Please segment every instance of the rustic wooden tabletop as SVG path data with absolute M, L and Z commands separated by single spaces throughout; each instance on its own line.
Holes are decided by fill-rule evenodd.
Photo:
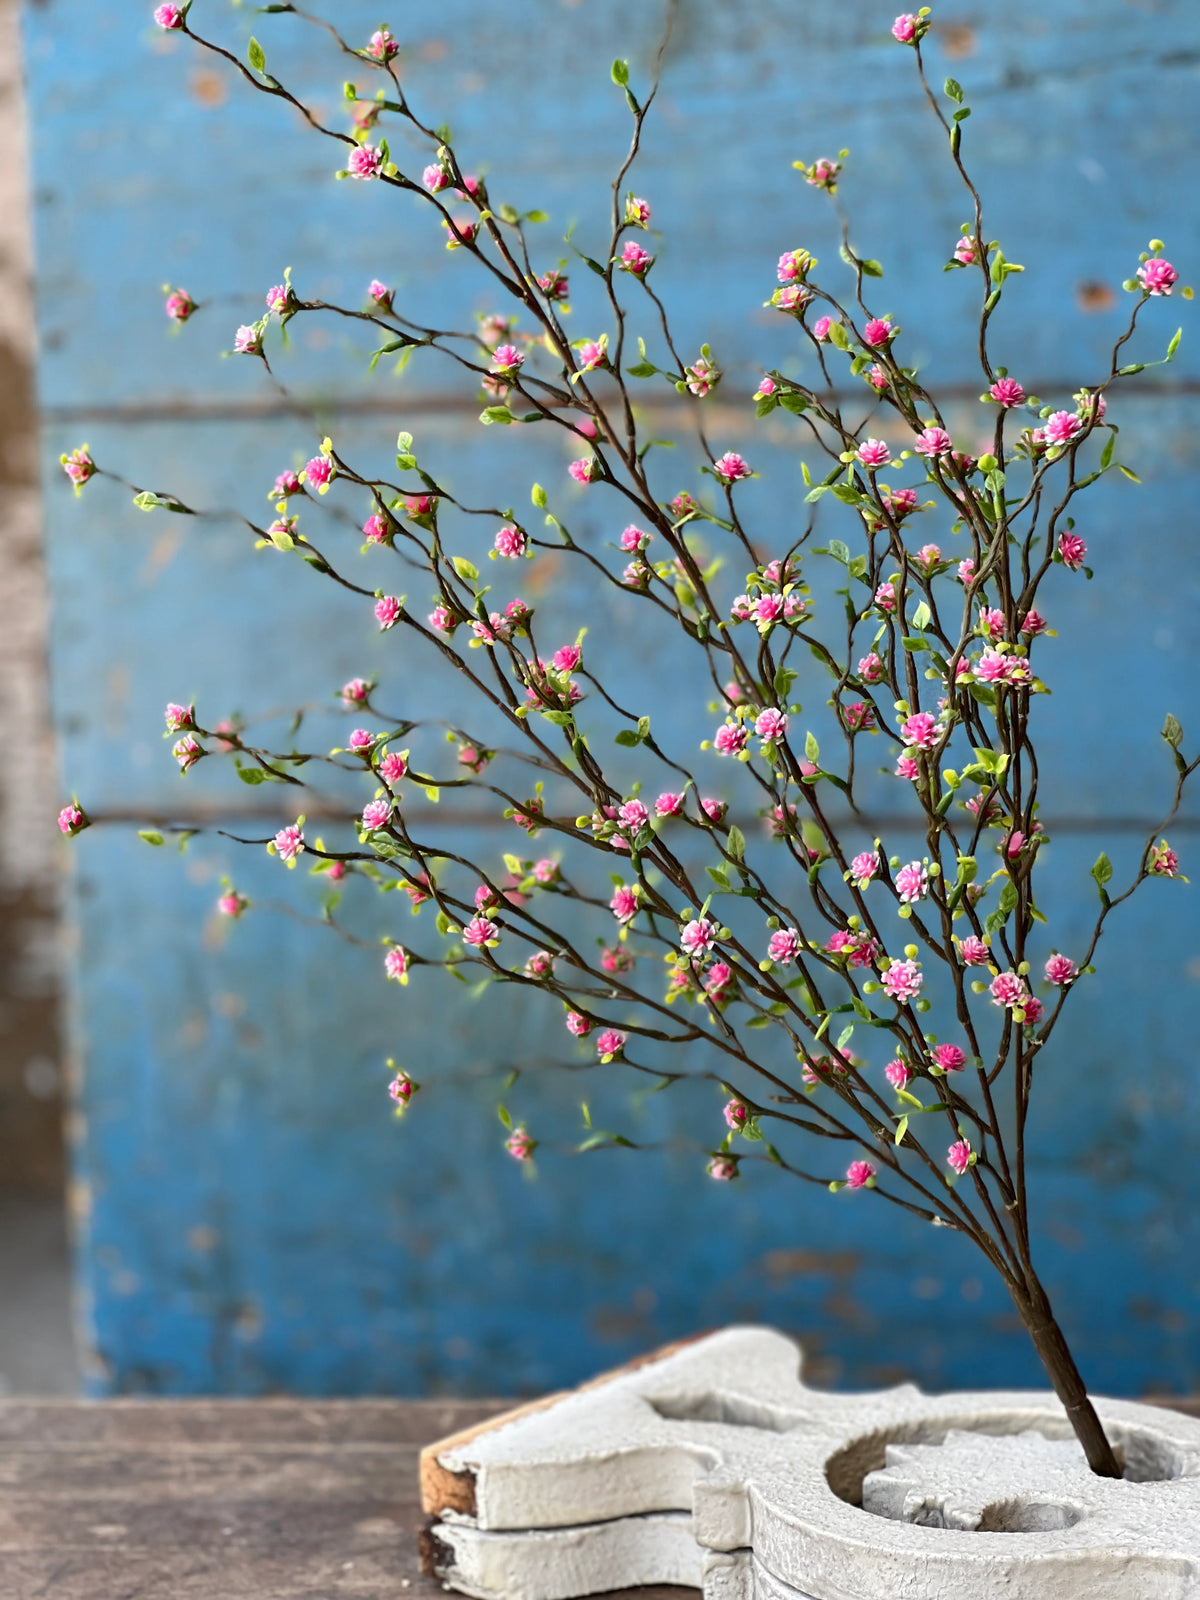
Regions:
M 417 1533 L 423 1521 L 417 1498 L 417 1459 L 421 1445 L 506 1409 L 512 1402 L 227 1400 L 90 1402 L 0 1401 L 0 1595 L 5 1600 L 344 1600 L 440 1594 L 442 1587 L 419 1572 Z M 637 1591 L 638 1600 L 683 1600 L 692 1590 L 657 1588 Z M 1178 1406 L 1200 1415 L 1200 1400 Z

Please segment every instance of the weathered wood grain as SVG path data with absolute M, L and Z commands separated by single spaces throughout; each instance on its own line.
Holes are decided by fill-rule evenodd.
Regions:
M 417 1464 L 420 1444 L 503 1411 L 509 1402 L 202 1402 L 0 1403 L 0 1594 L 7 1600 L 342 1600 L 441 1594 L 441 1585 L 421 1575 L 417 1539 L 424 1520 L 419 1506 Z M 665 1600 L 689 1591 L 645 1589 L 640 1600 Z

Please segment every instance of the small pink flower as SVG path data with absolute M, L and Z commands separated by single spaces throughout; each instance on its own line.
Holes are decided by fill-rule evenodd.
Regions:
M 71 803 L 64 806 L 57 815 L 57 824 L 60 830 L 64 835 L 73 836 L 89 825 L 85 814 L 78 805 Z
M 932 459 L 948 455 L 952 449 L 952 442 L 948 433 L 940 427 L 933 425 L 928 425 L 915 436 L 913 447 L 917 453 Z
M 768 707 L 759 713 L 755 721 L 755 732 L 765 742 L 778 742 L 786 735 L 788 724 L 788 716 L 776 707 Z
M 438 605 L 428 616 L 429 623 L 436 631 L 448 634 L 452 634 L 459 624 L 458 618 L 443 605 Z
M 953 252 L 954 259 L 963 265 L 970 265 L 975 263 L 978 258 L 974 241 L 970 237 L 963 235 L 956 241 Z
M 889 382 L 888 373 L 877 363 L 871 366 L 865 375 L 868 382 L 874 389 L 881 392 L 887 389 Z
M 728 808 L 728 803 L 712 798 L 702 798 L 700 802 L 701 809 L 709 820 L 714 823 L 722 823 Z
M 432 163 L 424 168 L 422 175 L 422 182 L 425 188 L 431 193 L 439 192 L 448 185 L 449 180 L 447 175 L 440 164 Z
M 882 610 L 889 613 L 895 610 L 896 602 L 895 586 L 891 580 L 885 580 L 878 587 L 874 595 L 874 603 Z
M 649 810 L 639 799 L 632 799 L 623 803 L 618 809 L 618 817 L 623 826 L 632 834 L 636 834 L 646 823 L 649 818 Z
M 759 397 L 769 397 L 776 393 L 777 386 L 773 378 L 768 375 L 763 377 L 755 391 L 755 395 Z
M 1012 378 L 1005 377 L 998 380 L 991 385 L 989 392 L 993 400 L 1005 408 L 1011 408 L 1025 404 L 1026 394 L 1021 384 Z
M 278 831 L 274 838 L 275 851 L 281 860 L 290 864 L 305 850 L 305 841 L 303 832 L 299 824 L 292 824 Z
M 631 524 L 623 530 L 620 540 L 621 547 L 625 552 L 636 553 L 644 549 L 652 536 L 635 525 Z
M 334 463 L 329 456 L 322 454 L 309 460 L 305 466 L 303 476 L 309 485 L 321 492 L 326 490 L 335 473 Z
M 730 1099 L 723 1108 L 724 1119 L 731 1130 L 737 1131 L 745 1127 L 750 1120 L 750 1114 L 747 1107 L 737 1099 Z
M 386 313 L 391 313 L 393 309 L 394 290 L 390 288 L 380 280 L 371 280 L 368 289 L 368 297 L 375 303 L 378 308 Z
M 1047 419 L 1044 426 L 1046 438 L 1051 445 L 1063 445 L 1069 443 L 1081 433 L 1084 425 L 1082 420 L 1077 413 L 1066 411 L 1054 411 Z
M 870 1162 L 860 1159 L 852 1162 L 848 1167 L 846 1173 L 846 1186 L 850 1189 L 856 1190 L 865 1188 L 873 1184 L 877 1169 Z
M 703 978 L 703 986 L 712 1001 L 719 1003 L 723 1000 L 726 991 L 734 981 L 735 974 L 732 968 L 726 963 L 718 961 L 712 964 Z
M 634 963 L 634 958 L 624 946 L 602 948 L 600 964 L 604 971 L 613 974 L 631 970 Z
M 288 310 L 294 297 L 290 288 L 286 283 L 274 286 L 268 290 L 265 300 L 270 312 L 280 314 Z
M 620 269 L 642 278 L 652 265 L 655 258 L 637 242 L 629 239 L 624 245 L 618 264 Z
M 879 870 L 879 861 L 878 854 L 873 852 L 862 852 L 853 858 L 850 865 L 850 878 L 861 891 L 868 886 Z
M 196 304 L 187 291 L 179 287 L 167 292 L 163 308 L 168 318 L 181 324 L 187 321 L 197 309 Z
M 494 541 L 494 549 L 502 558 L 515 559 L 522 557 L 526 552 L 528 540 L 525 531 L 513 525 L 503 525 L 496 534 Z
M 987 965 L 992 957 L 989 949 L 982 939 L 974 935 L 968 935 L 961 940 L 959 946 L 959 956 L 965 966 L 976 966 Z
M 366 681 L 356 677 L 344 685 L 340 692 L 340 696 L 347 705 L 365 703 L 369 696 L 371 685 Z
M 914 781 L 919 777 L 920 769 L 915 758 L 905 753 L 898 758 L 895 769 L 895 775 L 909 781 Z
M 1061 953 L 1055 953 L 1046 961 L 1044 970 L 1046 979 L 1053 984 L 1065 987 L 1077 978 L 1079 970 L 1075 962 Z
M 784 616 L 787 606 L 783 596 L 773 593 L 760 594 L 753 603 L 752 614 L 761 631 L 771 626 Z
M 937 720 L 931 712 L 918 712 L 905 719 L 900 728 L 901 737 L 907 747 L 922 749 L 933 749 L 938 743 L 941 731 Z
M 542 951 L 532 954 L 526 961 L 524 970 L 526 975 L 535 979 L 542 979 L 552 976 L 554 968 L 554 958 L 549 951 Z
M 159 27 L 165 30 L 182 29 L 184 25 L 184 18 L 180 7 L 175 4 L 160 4 L 154 11 L 154 20 Z
M 375 832 L 386 827 L 391 818 L 392 810 L 392 802 L 387 799 L 377 799 L 367 804 L 364 808 L 362 815 L 362 822 L 364 830 L 368 832 Z
M 186 772 L 207 753 L 203 746 L 191 735 L 187 735 L 177 741 L 172 748 L 172 754 L 177 761 L 182 772 Z
M 923 974 L 914 960 L 892 960 L 882 978 L 882 986 L 889 996 L 898 1003 L 903 1003 L 918 996 L 923 985 Z
M 625 215 L 626 223 L 638 226 L 644 227 L 648 224 L 651 214 L 651 209 L 649 205 L 644 199 L 630 195 L 626 200 Z
M 479 948 L 497 940 L 500 933 L 499 925 L 487 917 L 477 916 L 470 920 L 463 930 L 462 937 L 463 943 Z
M 606 347 L 603 341 L 590 340 L 583 342 L 578 351 L 578 367 L 580 371 L 590 371 L 602 368 L 608 365 Z
M 711 393 L 719 381 L 721 373 L 713 364 L 701 356 L 693 364 L 686 367 L 684 374 L 689 392 L 698 398 L 704 398 Z
M 389 786 L 393 786 L 406 776 L 408 769 L 408 765 L 404 756 L 398 753 L 389 753 L 380 761 L 378 769 L 380 776 Z
M 568 472 L 576 482 L 586 485 L 598 479 L 603 473 L 597 457 L 590 456 L 569 462 Z
M 234 890 L 230 890 L 220 896 L 217 902 L 218 912 L 222 915 L 235 920 L 241 916 L 250 903 L 247 899 Z
M 947 1161 L 951 1168 L 960 1176 L 966 1172 L 972 1164 L 974 1154 L 970 1142 L 965 1139 L 960 1139 L 950 1146 L 947 1155 Z
M 833 318 L 826 315 L 815 319 L 811 330 L 813 338 L 820 344 L 828 341 Z
M 383 544 L 388 543 L 391 537 L 391 525 L 389 521 L 383 514 L 375 513 L 368 517 L 363 526 L 362 531 L 367 542 L 373 544 Z
M 1027 996 L 1023 1004 L 1024 1018 L 1024 1025 L 1031 1028 L 1042 1019 L 1044 1009 L 1041 1000 L 1033 996 Z
M 902 14 L 896 18 L 891 30 L 894 38 L 899 42 L 912 45 L 921 36 L 922 28 L 921 20 L 916 14 Z
M 919 566 L 927 573 L 940 564 L 943 558 L 941 548 L 933 543 L 923 546 L 916 554 L 916 560 Z
M 993 1005 L 1004 1008 L 1020 1007 L 1026 998 L 1027 992 L 1024 982 L 1016 973 L 1009 971 L 998 974 L 993 978 L 989 990 Z
M 289 498 L 303 493 L 303 486 L 299 474 L 289 470 L 279 474 L 270 493 L 270 498 Z
M 1007 680 L 1009 668 L 1009 658 L 991 649 L 986 649 L 973 670 L 981 682 L 993 684 Z M 960 667 L 964 664 L 960 660 Z
M 399 45 L 386 26 L 377 30 L 371 37 L 366 48 L 366 53 L 376 60 L 385 63 L 390 61 L 399 53 Z
M 968 588 L 974 581 L 976 571 L 974 558 L 966 558 L 958 563 L 957 572 L 958 581 Z
M 890 1085 L 898 1091 L 906 1089 L 913 1076 L 913 1071 L 903 1059 L 895 1058 L 884 1067 L 884 1075 Z
M 1083 539 L 1074 533 L 1065 532 L 1060 534 L 1058 542 L 1058 553 L 1062 561 L 1070 570 L 1077 571 L 1082 565 L 1087 552 L 1087 546 Z
M 858 674 L 866 684 L 876 684 L 882 681 L 884 674 L 884 665 L 878 654 L 873 651 L 858 662 Z
M 747 748 L 749 740 L 749 734 L 747 729 L 735 722 L 728 720 L 716 729 L 713 740 L 713 745 L 717 753 L 724 755 L 737 755 Z
M 357 179 L 373 179 L 378 177 L 382 169 L 382 155 L 378 148 L 368 143 L 358 144 L 351 152 L 347 164 L 349 175 Z
M 474 895 L 474 904 L 477 910 L 482 913 L 498 908 L 501 899 L 499 891 L 486 884 L 480 884 L 477 888 Z
M 194 706 L 185 706 L 170 702 L 165 709 L 165 719 L 167 731 L 171 733 L 179 733 L 195 728 Z
M 631 922 L 637 914 L 639 903 L 639 895 L 637 886 L 620 885 L 610 900 L 609 905 L 613 915 L 620 924 L 625 925 Z
M 377 601 L 374 608 L 374 615 L 379 622 L 382 631 L 389 631 L 396 623 L 402 614 L 403 608 L 401 600 L 393 596 L 384 596 Z
M 614 1029 L 605 1029 L 596 1036 L 595 1045 L 598 1056 L 602 1058 L 619 1056 L 622 1052 L 626 1043 L 626 1035 Z
M 516 373 L 523 364 L 525 359 L 524 353 L 514 345 L 505 343 L 498 346 L 495 350 L 492 357 L 492 371 L 512 376 Z
M 577 1037 L 585 1037 L 591 1032 L 593 1024 L 589 1019 L 574 1010 L 569 1010 L 566 1015 L 565 1024 L 569 1032 Z
M 372 750 L 377 740 L 378 736 L 365 729 L 355 729 L 351 733 L 347 742 L 347 748 L 351 751 L 359 753 L 365 753 Z
M 858 460 L 872 472 L 887 464 L 891 456 L 891 452 L 888 446 L 882 441 L 870 437 L 860 445 L 856 452 Z
M 735 1181 L 738 1176 L 738 1164 L 735 1159 L 725 1156 L 714 1156 L 708 1163 L 706 1169 L 708 1176 L 717 1181 Z
M 1163 839 L 1150 850 L 1147 862 L 1147 871 L 1153 875 L 1172 878 L 1178 875 L 1180 863 L 1178 855 Z
M 505 1148 L 513 1159 L 519 1162 L 527 1162 L 531 1160 L 536 1147 L 536 1143 L 523 1127 L 518 1127 L 509 1136 L 505 1142 Z
M 944 1072 L 954 1072 L 963 1070 L 966 1062 L 966 1056 L 964 1052 L 958 1045 L 951 1043 L 936 1046 L 932 1052 L 933 1062 Z
M 558 271 L 553 271 L 535 278 L 538 287 L 547 300 L 554 302 L 565 301 L 569 293 L 568 278 Z
M 713 463 L 713 471 L 722 482 L 729 484 L 752 476 L 751 469 L 742 457 L 734 452 L 726 452 Z
M 709 919 L 701 917 L 682 925 L 679 936 L 680 947 L 690 956 L 701 957 L 715 946 L 719 932 L 719 924 Z
M 915 861 L 900 868 L 896 873 L 894 882 L 900 901 L 907 904 L 912 904 L 927 895 L 929 876 L 926 868 L 921 862 Z
M 1169 296 L 1178 278 L 1178 273 L 1168 261 L 1159 257 L 1152 257 L 1138 268 L 1137 275 L 1144 292 L 1151 296 Z
M 665 792 L 657 797 L 655 804 L 656 814 L 660 817 L 676 816 L 682 813 L 684 803 L 683 796 L 672 792 Z
M 1098 421 L 1104 420 L 1107 409 L 1107 403 L 1106 396 L 1101 392 L 1084 389 L 1075 394 L 1079 414 L 1086 421 L 1090 421 L 1093 417 Z
M 779 257 L 777 265 L 777 279 L 780 284 L 788 284 L 802 281 L 813 262 L 810 253 L 803 248 L 786 252 Z
M 407 1105 L 418 1086 L 412 1078 L 405 1072 L 401 1071 L 388 1083 L 388 1092 L 391 1098 L 401 1107 Z
M 568 645 L 555 650 L 552 660 L 554 669 L 559 672 L 572 672 L 580 666 L 582 659 L 582 648 L 578 645 Z
M 864 329 L 864 343 L 871 348 L 886 346 L 893 336 L 895 331 L 890 321 L 886 319 L 870 319 Z
M 1020 627 L 1020 633 L 1033 637 L 1044 633 L 1048 627 L 1048 622 L 1032 607 L 1022 620 Z
M 805 180 L 809 185 L 834 190 L 841 171 L 840 163 L 827 158 L 818 158 L 806 174 Z
M 560 877 L 560 862 L 556 859 L 546 858 L 536 862 L 532 871 L 532 875 L 539 884 L 548 885 L 556 883 Z
M 784 928 L 773 933 L 768 942 L 768 955 L 771 960 L 781 965 L 789 965 L 797 959 L 803 948 L 803 942 L 796 928 Z
M 842 722 L 847 732 L 856 733 L 872 730 L 876 724 L 875 712 L 872 707 L 861 701 L 846 703 L 839 707 Z
M 262 355 L 262 333 L 260 327 L 256 324 L 240 326 L 236 331 L 234 341 L 234 349 L 235 353 L 254 355 Z

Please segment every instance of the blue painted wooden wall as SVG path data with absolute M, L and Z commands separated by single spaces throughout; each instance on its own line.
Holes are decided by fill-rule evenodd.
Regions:
M 183 862 L 116 827 L 97 828 L 70 850 L 71 1010 L 77 1063 L 73 1140 L 81 1327 L 94 1392 L 517 1392 L 567 1382 L 661 1340 L 733 1318 L 762 1318 L 799 1331 L 828 1381 L 856 1385 L 909 1374 L 928 1385 L 1039 1381 L 1016 1318 L 965 1246 L 867 1206 L 793 1193 L 763 1173 L 731 1189 L 708 1182 L 685 1134 L 711 1137 L 714 1105 L 648 1103 L 637 1126 L 663 1153 L 571 1159 L 549 1149 L 533 1184 L 502 1154 L 491 1102 L 510 1066 L 543 1067 L 562 1054 L 558 1013 L 508 999 L 502 1012 L 476 1010 L 432 981 L 385 993 L 376 964 L 281 909 L 316 913 L 316 887 L 265 859 L 197 840 Z M 251 558 L 233 529 L 143 516 L 104 481 L 76 504 L 57 469 L 58 453 L 86 438 L 105 465 L 198 502 L 259 507 L 274 473 L 312 450 L 313 429 L 278 406 L 253 363 L 218 358 L 288 263 L 305 289 L 354 304 L 376 272 L 442 327 L 490 308 L 470 270 L 388 193 L 332 181 L 330 148 L 148 22 L 149 3 L 40 0 L 25 12 L 35 169 L 54 699 L 63 777 L 97 817 L 273 810 L 203 766 L 181 787 L 158 735 L 167 697 L 245 713 L 323 700 L 352 673 L 396 675 L 395 645 L 301 566 Z M 780 322 L 762 313 L 779 251 L 803 242 L 833 258 L 826 215 L 789 163 L 850 146 L 844 194 L 861 248 L 885 261 L 887 300 L 967 429 L 975 400 L 963 279 L 940 271 L 965 212 L 883 0 L 684 0 L 637 189 L 654 198 L 665 287 L 690 345 L 708 338 L 729 368 L 730 402 L 787 355 Z M 1010 366 L 1038 393 L 1061 400 L 1101 366 L 1125 307 L 1118 287 L 1152 234 L 1191 277 L 1200 276 L 1195 204 L 1200 125 L 1200 12 L 1192 0 L 1011 0 L 1003 8 L 956 0 L 930 57 L 969 88 L 968 150 L 989 197 L 990 231 L 1028 271 L 999 319 Z M 1195 1018 L 1200 986 L 1198 903 L 1180 885 L 1150 885 L 1103 941 L 1104 978 L 1075 1009 L 1039 1092 L 1035 1157 L 1045 1266 L 1089 1377 L 1112 1392 L 1200 1386 L 1200 1097 Z M 1055 697 L 1042 715 L 1056 757 L 1047 804 L 1061 944 L 1079 944 L 1096 850 L 1128 864 L 1170 781 L 1157 731 L 1168 708 L 1200 736 L 1195 474 L 1200 460 L 1200 331 L 1188 326 L 1178 363 L 1119 402 L 1122 451 L 1144 478 L 1095 495 L 1085 529 L 1100 578 L 1056 585 Z M 589 226 L 627 132 L 606 63 L 618 53 L 642 70 L 658 35 L 658 5 L 557 0 L 418 0 L 396 9 L 413 91 L 507 200 Z M 544 439 L 498 439 L 432 364 L 367 377 L 358 335 L 301 324 L 282 373 L 363 449 L 385 450 L 402 423 L 457 484 L 563 482 L 564 458 Z M 242 48 L 253 24 L 277 74 L 335 116 L 343 68 L 292 21 L 196 0 L 194 19 Z M 736 401 L 720 412 L 721 437 L 764 469 L 752 513 L 765 537 L 798 516 L 795 436 Z M 550 1071 L 514 1093 L 552 1145 L 575 1134 L 579 1083 Z M 384 1092 L 386 1055 L 397 1055 L 428 1087 L 403 1125 L 390 1119 Z M 158 289 L 168 279 L 212 304 L 178 339 L 165 326 Z M 260 906 L 242 925 L 215 927 L 216 882 L 228 870 Z M 397 909 L 351 894 L 347 912 L 365 934 L 400 932 Z M 353 37 L 378 24 L 377 6 L 339 0 L 338 20 Z M 1177 322 L 1175 303 L 1152 319 L 1155 355 Z M 481 850 L 513 848 L 499 824 L 470 836 Z M 614 513 L 563 495 L 581 527 Z M 629 679 L 671 664 L 631 650 Z M 1196 810 L 1172 835 L 1194 857 Z

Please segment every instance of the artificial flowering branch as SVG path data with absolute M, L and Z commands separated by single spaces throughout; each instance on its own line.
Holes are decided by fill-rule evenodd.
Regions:
M 808 524 L 780 551 L 752 524 L 754 469 L 740 452 L 710 446 L 704 412 L 724 377 L 708 344 L 689 362 L 652 280 L 651 205 L 628 187 L 658 82 L 639 101 L 622 60 L 611 71 L 634 120 L 600 254 L 544 260 L 543 215 L 496 204 L 444 134 L 420 118 L 403 86 L 401 44 L 383 27 L 357 50 L 331 25 L 289 4 L 270 8 L 318 29 L 385 84 L 373 97 L 347 83 L 350 130 L 331 129 L 266 70 L 266 52 L 252 39 L 246 62 L 195 30 L 191 5 L 159 5 L 154 20 L 229 62 L 250 88 L 293 105 L 311 129 L 349 151 L 336 176 L 391 189 L 419 205 L 504 302 L 471 330 L 436 330 L 396 310 L 396 291 L 376 278 L 359 308 L 302 296 L 286 272 L 259 321 L 238 328 L 232 351 L 268 366 L 267 340 L 295 317 L 342 316 L 386 333 L 370 364 L 424 350 L 475 385 L 484 426 L 560 428 L 580 451 L 567 472 L 588 496 L 607 497 L 620 532 L 610 545 L 571 531 L 541 484 L 527 489 L 545 532 L 528 528 L 510 507 L 467 505 L 405 430 L 397 439 L 394 474 L 327 435 L 303 465 L 276 476 L 269 524 L 236 515 L 264 559 L 299 559 L 365 603 L 405 657 L 453 674 L 454 695 L 386 716 L 374 682 L 354 678 L 340 696 L 358 726 L 333 750 L 271 747 L 232 722 L 203 726 L 193 705 L 168 705 L 167 728 L 181 773 L 214 754 L 232 761 L 243 783 L 306 790 L 305 810 L 256 844 L 293 869 L 307 855 L 323 878 L 405 893 L 427 934 L 419 950 L 388 940 L 382 972 L 400 984 L 433 965 L 464 981 L 534 988 L 563 1008 L 565 1041 L 609 1072 L 648 1075 L 661 1087 L 705 1077 L 723 1090 L 725 1132 L 706 1154 L 710 1177 L 730 1181 L 753 1159 L 836 1192 L 865 1193 L 969 1237 L 1002 1276 L 1096 1472 L 1120 1472 L 1034 1268 L 1026 1182 L 1026 1128 L 1037 1067 L 1070 997 L 1086 983 L 1108 915 L 1148 880 L 1179 877 L 1178 858 L 1159 828 L 1119 894 L 1106 854 L 1092 868 L 1101 905 L 1086 947 L 1073 957 L 1053 946 L 1034 892 L 1043 844 L 1036 724 L 1054 586 L 1091 575 L 1071 511 L 1079 493 L 1119 469 L 1108 396 L 1147 365 L 1121 361 L 1145 308 L 1175 291 L 1179 277 L 1155 240 L 1127 283 L 1132 313 L 1107 366 L 1065 406 L 1042 404 L 993 356 L 991 321 L 1017 266 L 985 232 L 983 200 L 964 159 L 965 94 L 952 78 L 939 99 L 924 72 L 929 9 L 897 18 L 893 29 L 944 132 L 971 211 L 945 267 L 974 281 L 988 447 L 976 454 L 957 446 L 937 399 L 905 356 L 904 330 L 870 304 L 884 268 L 856 252 L 837 190 L 848 152 L 795 166 L 837 209 L 852 295 L 838 296 L 804 247 L 780 256 L 769 302 L 792 337 L 751 398 L 757 415 L 790 414 L 819 467 L 803 462 Z M 585 637 L 544 645 L 538 606 L 493 597 L 469 542 L 482 520 L 498 578 L 553 552 L 637 627 L 667 636 L 717 719 L 697 753 L 613 682 L 615 656 Z M 858 801 L 863 738 L 881 739 L 924 846 L 911 860 L 871 835 Z M 669 491 L 639 417 L 643 384 L 663 385 L 687 418 L 706 489 Z M 480 863 L 450 844 L 457 803 L 490 807 L 539 845 Z M 361 779 L 362 805 L 332 843 L 307 835 L 306 814 L 339 815 L 318 776 L 333 771 Z M 133 490 L 139 509 L 211 516 L 101 469 L 85 446 L 62 459 L 77 491 L 98 475 Z M 843 749 L 824 754 L 795 694 L 826 684 Z M 570 272 L 598 279 L 595 315 L 609 324 L 570 338 Z M 390 124 L 427 147 L 429 163 L 409 176 L 375 129 Z M 1196 767 L 1173 716 L 1162 731 L 1178 774 L 1167 826 Z M 501 1106 L 509 1154 L 528 1164 L 538 1141 Z M 838 604 L 825 619 L 805 572 L 836 569 Z M 742 785 L 738 811 L 705 793 L 715 762 Z M 969 552 L 954 558 L 913 530 L 934 515 Z M 389 559 L 426 586 L 419 603 L 387 590 Z M 843 508 L 848 538 L 812 544 L 830 500 Z M 166 316 L 182 325 L 201 308 L 185 289 L 167 289 Z M 250 902 L 227 882 L 218 909 L 240 919 Z M 790 375 L 794 341 L 819 377 L 809 385 Z M 76 800 L 58 818 L 68 835 L 90 824 Z M 417 1086 L 398 1069 L 390 1092 L 403 1109 Z M 468 733 L 449 712 L 466 696 L 479 719 Z M 635 1141 L 590 1128 L 580 1148 Z M 364 512 L 358 553 L 335 542 Z M 322 516 L 335 541 L 313 542 Z

